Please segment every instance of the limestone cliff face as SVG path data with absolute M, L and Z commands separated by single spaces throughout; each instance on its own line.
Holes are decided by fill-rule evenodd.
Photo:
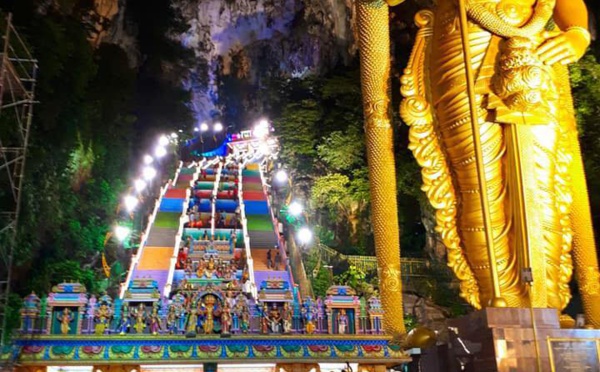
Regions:
M 94 46 L 97 46 L 106 38 L 113 21 L 119 12 L 119 0 L 94 0 L 94 4 L 93 9 L 90 13 L 90 20 L 93 27 L 94 33 L 91 40 Z
M 95 48 L 102 42 L 107 40 L 108 34 L 121 7 L 119 0 L 94 0 L 91 4 L 84 6 L 75 1 L 41 0 L 37 4 L 37 11 L 43 15 L 50 11 L 56 11 L 65 14 L 75 14 L 80 17 L 89 27 L 91 31 L 90 41 Z
M 182 15 L 189 27 L 180 37 L 182 44 L 194 51 L 197 63 L 190 68 L 190 77 L 184 82 L 193 92 L 194 97 L 192 105 L 199 121 L 219 114 L 222 108 L 218 104 L 220 91 L 225 83 L 234 81 L 247 87 L 256 87 L 264 78 L 269 76 L 296 77 L 327 71 L 338 63 L 347 63 L 355 54 L 356 48 L 352 30 L 353 18 L 351 0 L 175 0 L 174 5 Z M 260 102 L 248 103 L 248 97 L 244 97 L 246 109 L 260 106 Z

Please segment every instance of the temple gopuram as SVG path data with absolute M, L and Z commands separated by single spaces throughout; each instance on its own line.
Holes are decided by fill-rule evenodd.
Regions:
M 345 286 L 331 286 L 324 298 L 305 296 L 295 279 L 288 259 L 289 249 L 299 249 L 287 244 L 274 211 L 267 181 L 270 158 L 261 147 L 265 143 L 249 136 L 237 135 L 224 142 L 226 155 L 206 157 L 199 161 L 180 164 L 173 178 L 161 189 L 140 245 L 133 257 L 127 276 L 117 296 L 88 292 L 83 284 L 67 282 L 56 284 L 47 295 L 32 293 L 23 300 L 20 328 L 13 339 L 13 345 L 2 350 L 2 359 L 18 371 L 227 371 L 231 370 L 276 371 L 366 370 L 379 371 L 403 365 L 411 360 L 409 354 L 382 332 L 383 311 L 379 297 L 360 298 L 352 288 Z M 270 138 L 267 143 L 276 152 L 277 141 Z M 400 308 L 394 316 L 403 316 Z

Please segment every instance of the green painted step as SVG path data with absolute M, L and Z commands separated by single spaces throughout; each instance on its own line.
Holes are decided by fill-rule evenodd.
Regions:
M 201 181 L 199 182 L 197 182 L 195 186 L 195 189 L 206 190 L 211 190 L 214 188 L 214 184 L 213 182 Z
M 180 174 L 194 174 L 196 172 L 196 168 L 190 168 L 184 167 L 180 170 Z
M 260 172 L 257 170 L 252 170 L 244 169 L 242 172 L 242 176 L 251 176 L 260 177 Z
M 261 231 L 272 231 L 273 227 L 271 217 L 268 215 L 247 215 L 247 227 L 248 231 L 254 230 Z
M 164 228 L 178 228 L 179 226 L 181 213 L 159 212 L 156 216 L 155 223 L 154 221 L 154 226 Z

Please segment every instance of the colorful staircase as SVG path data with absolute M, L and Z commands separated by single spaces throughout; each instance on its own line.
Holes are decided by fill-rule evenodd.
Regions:
M 193 241 L 198 240 L 196 247 L 190 250 L 187 257 L 196 265 L 209 254 L 221 261 L 229 261 L 235 257 L 240 257 L 244 247 L 244 235 L 239 222 L 236 223 L 236 211 L 238 207 L 237 188 L 235 181 L 239 175 L 237 165 L 230 169 L 232 164 L 228 162 L 224 168 L 221 163 L 215 167 L 208 167 L 205 171 L 201 172 L 199 177 L 195 183 L 193 197 L 195 203 L 199 205 L 201 219 L 208 217 L 210 222 L 201 228 L 193 227 L 184 227 L 182 237 L 184 241 L 191 237 Z M 204 284 L 210 282 L 217 284 L 229 279 L 213 278 L 198 278 L 196 273 L 186 274 L 184 269 L 178 269 L 174 271 L 173 282 L 173 289 L 177 288 L 180 283 L 185 279 L 187 283 L 199 283 Z M 243 273 L 240 268 L 235 274 L 235 279 L 240 280 Z M 232 233 L 236 234 L 235 243 L 233 247 L 230 241 Z M 212 250 L 207 248 L 212 246 Z
M 278 241 L 273 223 L 273 219 L 263 186 L 261 174 L 257 163 L 250 163 L 242 172 L 242 196 L 246 221 L 245 227 L 247 231 L 254 271 L 254 278 L 260 300 L 270 302 L 292 301 L 293 283 L 286 261 L 285 251 L 278 246 Z M 269 268 L 267 256 L 270 249 L 273 265 L 278 251 L 282 260 L 277 271 L 274 266 Z
M 135 301 L 158 301 L 156 292 L 160 293 L 167 283 L 173 255 L 174 248 L 186 197 L 186 193 L 197 169 L 185 167 L 180 164 L 173 181 L 168 183 L 162 190 L 154 211 L 149 220 L 145 238 L 141 243 L 137 253 L 132 260 L 130 271 L 124 286 L 121 291 L 121 297 L 126 299 L 131 298 L 133 288 L 141 283 L 145 286 L 152 286 L 154 291 L 141 291 L 146 294 L 135 296 Z

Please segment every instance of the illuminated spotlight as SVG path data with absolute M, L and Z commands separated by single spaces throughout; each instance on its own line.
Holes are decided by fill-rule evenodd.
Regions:
M 279 169 L 275 174 L 275 180 L 280 183 L 285 183 L 288 179 L 288 175 L 286 171 L 282 169 Z
M 308 244 L 312 239 L 313 235 L 311 231 L 311 230 L 306 227 L 301 227 L 303 228 L 300 228 L 297 234 L 297 237 L 300 243 L 304 245 Z
M 135 188 L 137 192 L 141 192 L 142 191 L 146 188 L 147 184 L 144 180 L 140 179 L 137 179 L 134 183 Z
M 155 150 L 155 154 L 157 158 L 161 158 L 165 156 L 167 153 L 167 152 L 166 148 L 162 146 L 158 146 Z
M 171 138 L 174 139 L 178 138 L 178 134 L 174 132 L 172 133 L 171 134 Z
M 303 210 L 303 207 L 299 202 L 295 201 L 291 203 L 290 203 L 288 207 L 288 210 L 290 214 L 294 216 L 298 216 L 302 214 Z
M 154 161 L 153 157 L 149 155 L 145 155 L 143 159 L 144 163 L 144 164 L 149 165 Z
M 196 126 L 193 130 L 194 132 L 198 132 L 200 129 L 197 127 Z
M 169 143 L 169 138 L 167 136 L 163 135 L 159 138 L 159 145 L 162 146 L 167 146 Z
M 200 131 L 202 132 L 206 132 L 208 129 L 208 124 L 204 122 L 202 123 L 201 123 L 200 127 Z
M 214 124 L 214 131 L 216 132 L 220 132 L 223 130 L 223 126 L 222 123 L 218 122 Z
M 153 167 L 147 166 L 143 168 L 142 174 L 144 179 L 148 181 L 153 179 L 156 176 L 157 172 Z
M 259 123 L 255 125 L 253 130 L 253 134 L 255 137 L 262 138 L 268 135 L 269 131 L 269 124 L 267 120 L 263 119 Z
M 123 226 L 117 225 L 114 232 L 117 239 L 122 242 L 123 241 L 130 235 L 131 231 L 131 229 L 125 226 Z
M 131 195 L 129 195 L 124 198 L 124 204 L 127 210 L 127 211 L 132 212 L 138 204 L 138 199 L 135 197 Z

